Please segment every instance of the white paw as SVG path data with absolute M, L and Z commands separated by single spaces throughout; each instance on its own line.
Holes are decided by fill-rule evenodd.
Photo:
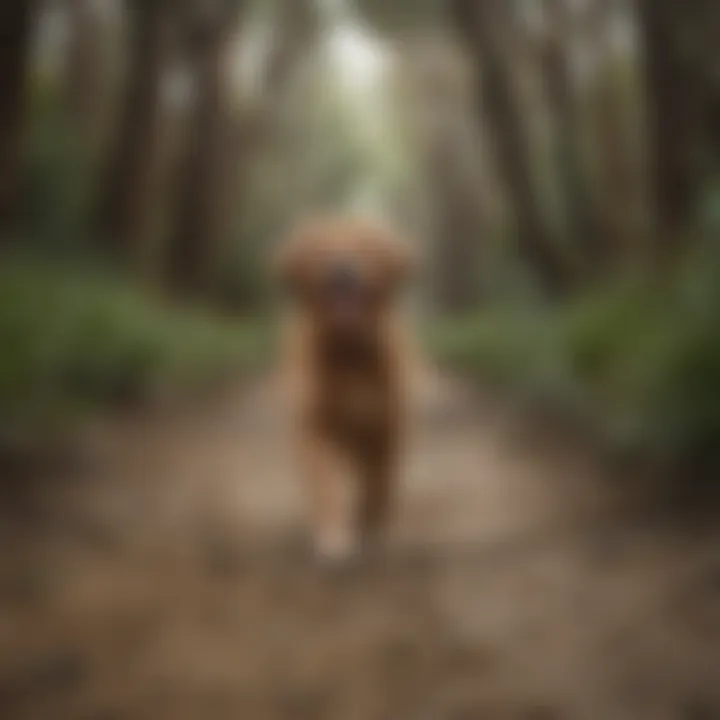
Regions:
M 315 541 L 315 552 L 317 557 L 321 560 L 327 562 L 339 562 L 347 560 L 356 555 L 359 549 L 358 543 L 352 533 L 348 531 L 339 529 L 328 529 L 317 534 Z

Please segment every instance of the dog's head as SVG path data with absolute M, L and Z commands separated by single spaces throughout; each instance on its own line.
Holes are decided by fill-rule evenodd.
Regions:
M 276 269 L 279 279 L 292 296 L 326 326 L 349 330 L 366 327 L 378 318 L 393 300 L 406 281 L 413 264 L 413 256 L 409 248 L 390 231 L 366 221 L 351 219 L 319 218 L 302 223 L 281 247 L 276 258 Z

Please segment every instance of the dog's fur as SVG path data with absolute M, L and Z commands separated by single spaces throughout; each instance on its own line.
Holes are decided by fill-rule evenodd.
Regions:
M 415 260 L 407 247 L 389 232 L 366 221 L 343 218 L 317 218 L 301 225 L 280 249 L 275 267 L 282 283 L 289 290 L 294 305 L 286 324 L 283 358 L 303 473 L 306 481 L 316 550 L 322 555 L 337 557 L 352 553 L 360 540 L 376 539 L 386 527 L 392 505 L 399 450 L 404 427 L 409 352 L 406 337 L 394 301 Z M 372 300 L 355 326 L 337 328 L 330 322 L 326 298 L 320 292 L 326 272 L 339 257 L 351 262 Z M 348 475 L 355 481 L 349 488 L 355 497 L 348 497 Z

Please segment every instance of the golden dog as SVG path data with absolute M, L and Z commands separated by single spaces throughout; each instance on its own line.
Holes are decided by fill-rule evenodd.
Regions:
M 408 345 L 395 305 L 396 297 L 409 272 L 413 258 L 407 247 L 388 231 L 363 220 L 325 217 L 302 224 L 278 251 L 276 271 L 292 299 L 293 308 L 287 323 L 283 358 L 302 467 L 307 486 L 316 551 L 323 557 L 338 559 L 352 554 L 361 542 L 378 539 L 386 527 L 392 503 L 399 450 L 405 422 Z

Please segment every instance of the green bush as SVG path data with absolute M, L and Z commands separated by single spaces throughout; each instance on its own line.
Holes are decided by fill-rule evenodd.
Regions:
M 142 400 L 160 393 L 176 393 L 194 391 L 260 361 L 265 345 L 265 334 L 257 326 L 217 320 L 198 311 L 179 311 L 150 298 L 121 281 L 94 271 L 80 271 L 24 260 L 6 261 L 0 271 L 0 427 L 5 440 L 48 423 L 64 422 L 75 412 L 97 405 Z
M 444 323 L 432 333 L 430 342 L 442 363 L 530 397 L 537 397 L 584 417 L 611 446 L 631 447 L 669 458 L 680 458 L 706 448 L 720 448 L 720 256 L 712 235 L 705 244 L 683 267 L 672 284 L 662 289 L 639 281 L 611 288 L 560 306 L 522 306 L 509 309 L 488 308 L 484 313 L 456 322 Z

